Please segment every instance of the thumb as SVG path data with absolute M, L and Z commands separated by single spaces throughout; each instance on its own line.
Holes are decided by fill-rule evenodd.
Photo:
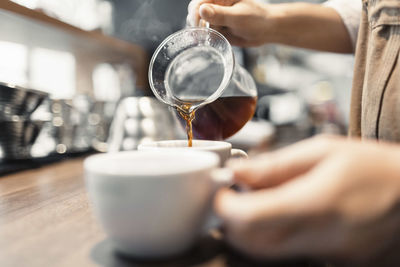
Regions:
M 292 216 L 309 214 L 324 210 L 333 200 L 332 196 L 334 196 L 341 181 L 340 177 L 344 177 L 345 173 L 340 172 L 342 161 L 327 159 L 320 162 L 307 172 L 298 176 L 298 179 L 293 179 L 278 187 L 266 188 L 252 191 L 240 192 L 227 188 L 220 189 L 216 194 L 214 204 L 215 211 L 224 219 L 233 220 L 245 220 L 251 218 L 256 218 L 255 215 L 261 215 L 265 218 L 292 217 Z
M 224 6 L 212 4 L 203 4 L 200 6 L 199 13 L 201 18 L 209 22 L 210 24 L 218 26 L 229 26 L 229 23 L 232 17 L 233 15 L 234 17 L 233 11 L 233 7 L 231 6 Z
M 280 150 L 259 155 L 251 160 L 239 162 L 233 160 L 228 162 L 227 166 L 233 169 L 236 181 L 240 184 L 244 184 L 253 188 L 264 188 L 276 186 L 282 184 L 307 172 L 311 169 L 336 147 L 341 143 L 335 140 L 338 138 L 328 137 L 319 137 L 306 140 Z

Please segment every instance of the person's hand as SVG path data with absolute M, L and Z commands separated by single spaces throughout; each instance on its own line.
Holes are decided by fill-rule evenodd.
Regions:
M 398 241 L 400 226 L 400 145 L 353 141 L 337 137 L 318 137 L 295 144 L 280 151 L 268 153 L 243 163 L 233 162 L 229 164 L 234 170 L 236 182 L 247 186 L 255 190 L 245 193 L 240 193 L 227 189 L 219 191 L 216 198 L 215 209 L 225 223 L 225 232 L 227 241 L 238 250 L 258 258 L 273 258 L 305 256 L 363 261 L 375 256 Z
M 272 30 L 274 28 L 268 18 L 268 11 L 265 4 L 260 3 L 254 0 L 192 0 L 188 7 L 188 14 L 187 21 L 188 25 L 193 26 L 199 25 L 199 20 L 202 19 L 209 22 L 212 28 L 214 28 L 223 34 L 232 44 L 244 47 L 249 46 L 255 46 L 265 44 L 267 36 L 273 34 Z

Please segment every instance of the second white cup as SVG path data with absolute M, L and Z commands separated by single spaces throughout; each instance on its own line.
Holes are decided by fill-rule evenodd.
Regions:
M 227 160 L 231 158 L 248 158 L 247 153 L 239 149 L 234 149 L 230 143 L 222 141 L 202 140 L 193 140 L 193 146 L 188 148 L 188 144 L 187 140 L 166 140 L 164 141 L 159 141 L 144 143 L 138 146 L 138 150 L 145 151 L 143 150 L 175 149 L 179 148 L 180 149 L 199 150 L 204 151 L 208 151 L 216 153 L 220 159 L 220 166 L 224 166 Z
M 94 210 L 115 249 L 125 254 L 141 258 L 161 258 L 176 255 L 189 249 L 213 222 L 210 213 L 215 190 L 232 182 L 232 174 L 218 168 L 219 160 L 215 154 L 210 152 L 176 149 L 167 151 L 135 151 L 99 154 L 88 157 L 84 162 L 86 185 Z

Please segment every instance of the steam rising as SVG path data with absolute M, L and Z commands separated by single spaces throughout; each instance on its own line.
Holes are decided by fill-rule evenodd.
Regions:
M 130 11 L 129 17 L 121 22 L 119 32 L 124 38 L 137 43 L 151 50 L 154 50 L 162 40 L 170 34 L 180 29 L 184 26 L 188 1 L 176 0 L 142 0 L 140 1 L 134 1 L 135 3 L 128 5 L 135 10 Z

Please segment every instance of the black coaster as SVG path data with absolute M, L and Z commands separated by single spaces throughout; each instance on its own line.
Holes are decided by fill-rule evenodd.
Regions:
M 223 252 L 223 244 L 222 242 L 211 237 L 205 237 L 198 242 L 195 246 L 183 254 L 166 259 L 144 259 L 136 258 L 122 254 L 114 250 L 110 241 L 107 239 L 97 244 L 91 251 L 91 257 L 94 262 L 101 266 L 114 267 L 118 266 L 119 267 L 172 267 L 203 266 L 210 262 Z

